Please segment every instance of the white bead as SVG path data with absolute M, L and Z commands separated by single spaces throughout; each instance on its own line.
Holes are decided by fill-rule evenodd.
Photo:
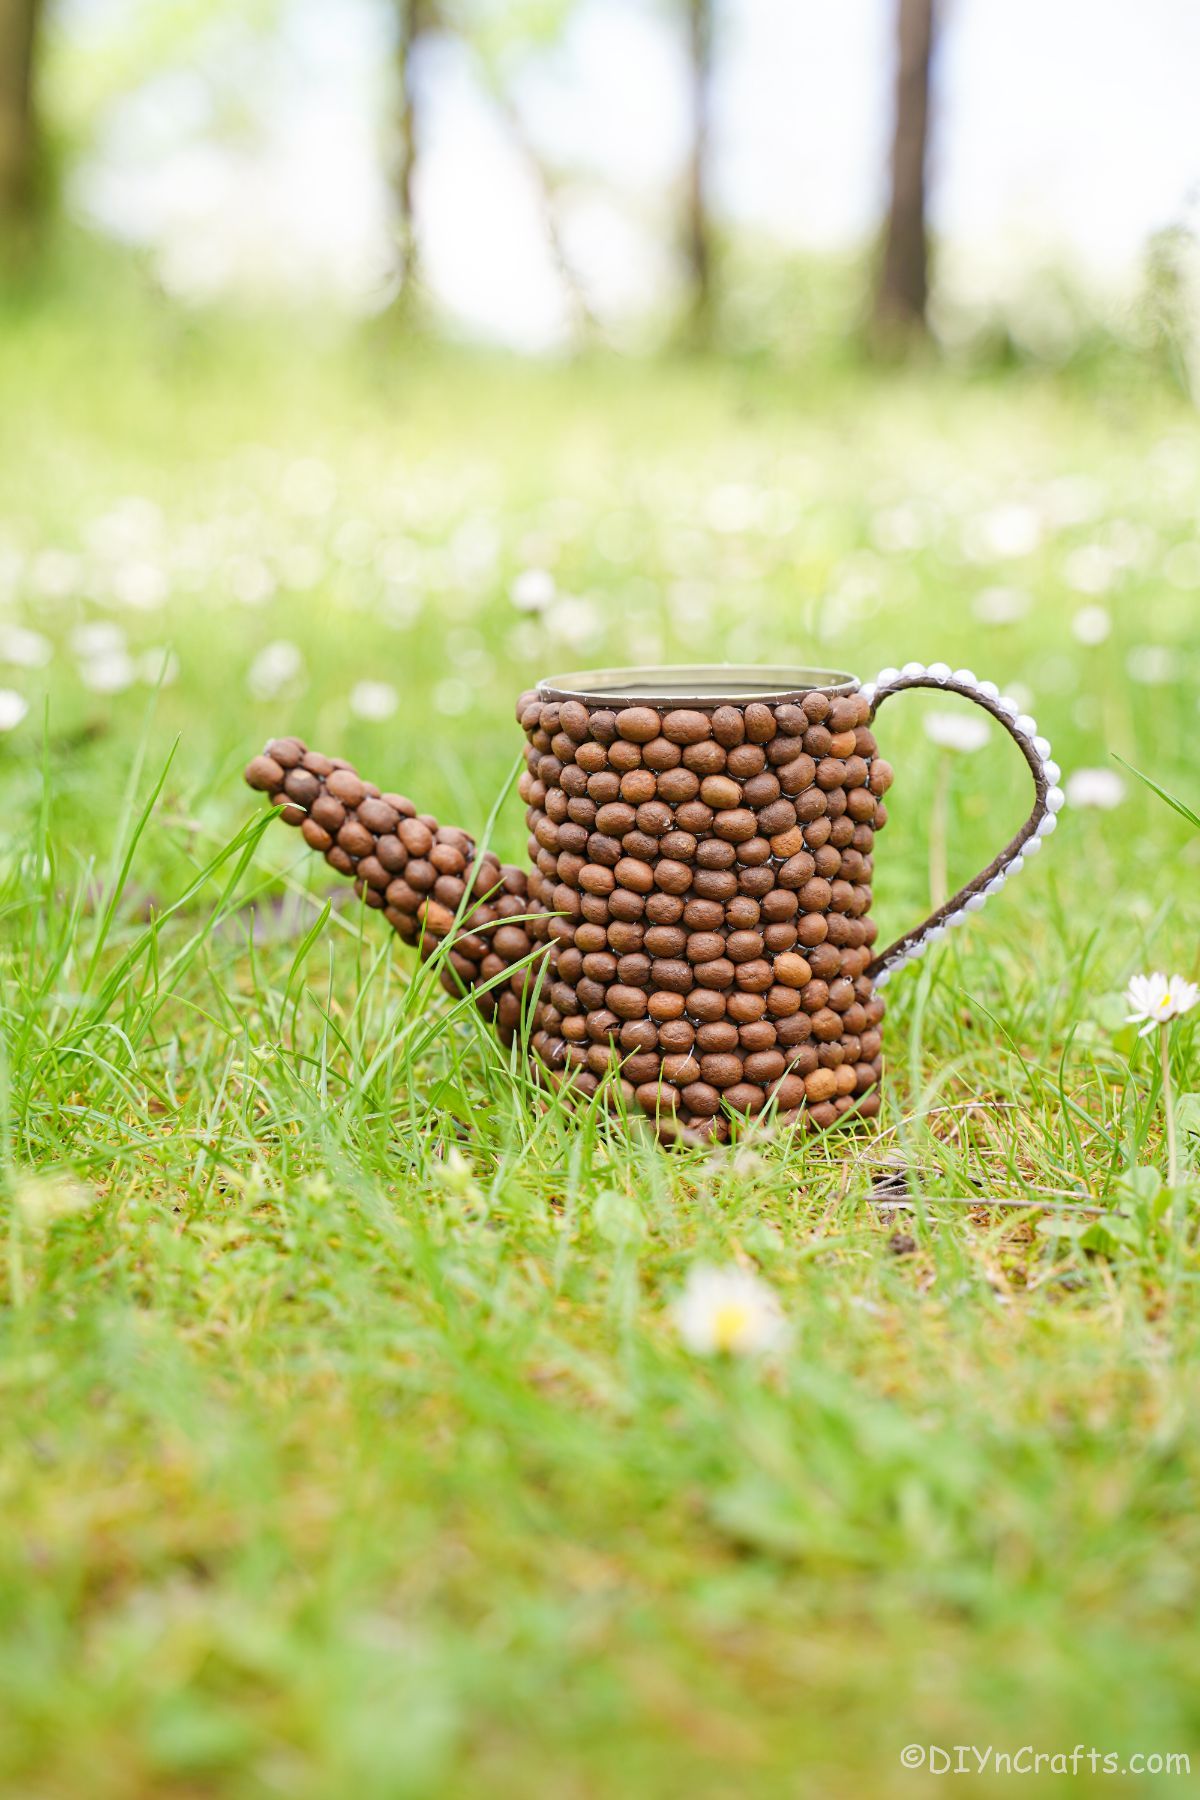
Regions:
M 965 909 L 960 908 L 948 917 L 946 921 L 947 926 L 952 929 L 961 926 L 966 920 L 967 915 Z
M 947 927 L 945 923 L 940 923 L 929 928 L 926 934 L 926 941 L 929 943 L 934 943 L 938 941 L 947 934 Z
M 1020 851 L 1006 867 L 1006 873 L 1010 878 L 1020 873 L 1024 866 L 1024 855 Z
M 877 688 L 890 687 L 900 678 L 900 670 L 891 666 L 880 671 L 875 684 Z
M 1040 839 L 1050 835 L 1056 830 L 1058 821 L 1055 812 L 1049 811 L 1041 820 L 1037 828 L 1037 835 Z
M 1026 859 L 1040 852 L 1042 846 L 1040 838 L 1035 834 L 1022 845 L 1022 854 Z
M 925 665 L 916 661 L 910 661 L 903 666 L 901 673 L 904 677 L 923 677 L 927 672 Z
M 1046 759 L 1042 765 L 1042 770 L 1047 780 L 1056 785 L 1060 782 L 1061 770 L 1059 765 L 1051 759 Z
M 969 897 L 965 904 L 965 911 L 970 912 L 976 912 L 982 910 L 986 902 L 986 898 L 984 894 L 977 892 Z
M 1051 754 L 1052 747 L 1050 741 L 1043 736 L 1035 736 L 1034 741 L 1034 747 L 1042 758 L 1048 758 Z
M 997 709 L 1011 720 L 1015 722 L 1020 712 L 1016 702 L 1006 695 L 1001 695 L 996 702 Z
M 999 688 L 994 682 L 988 681 L 982 681 L 977 684 L 977 690 L 981 695 L 994 701 L 999 697 Z
M 949 665 L 943 662 L 936 662 L 928 666 L 928 675 L 940 683 L 944 683 L 952 677 L 952 672 Z
M 927 947 L 927 942 L 924 938 L 911 944 L 905 952 L 905 961 L 912 961 L 916 960 L 923 956 Z
M 1061 811 L 1065 803 L 1065 794 L 1061 788 L 1055 786 L 1050 788 L 1046 796 L 1046 805 L 1052 815 Z
M 872 683 L 867 683 L 861 687 L 859 691 L 862 698 L 866 700 L 869 705 L 874 703 L 876 691 L 876 684 Z
M 979 685 L 974 672 L 968 669 L 963 668 L 953 671 L 953 680 L 960 685 L 976 689 Z
M 1031 739 L 1035 737 L 1037 733 L 1036 721 L 1028 714 L 1020 714 L 1015 721 L 1017 730 L 1024 736 Z
M 1007 880 L 1007 871 L 1001 871 L 988 883 L 983 891 L 986 896 L 992 896 L 1000 892 Z
M 874 987 L 878 990 L 886 986 L 890 978 L 891 968 L 884 967 L 874 978 Z

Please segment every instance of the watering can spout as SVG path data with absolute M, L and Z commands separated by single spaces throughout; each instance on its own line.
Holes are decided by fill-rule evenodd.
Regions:
M 350 763 L 309 750 L 299 737 L 274 739 L 244 770 L 247 783 L 283 809 L 281 815 L 336 872 L 353 881 L 357 893 L 427 960 L 449 939 L 440 980 L 453 995 L 469 990 L 480 1010 L 510 1042 L 521 1022 L 523 993 L 537 984 L 550 921 L 540 895 L 540 876 L 501 862 L 490 850 L 480 854 L 467 831 L 441 825 L 404 795 L 384 791 L 360 777 Z

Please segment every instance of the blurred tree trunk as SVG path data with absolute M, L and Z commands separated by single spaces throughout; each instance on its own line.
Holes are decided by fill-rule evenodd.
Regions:
M 8 237 L 31 222 L 36 211 L 39 150 L 39 136 L 34 87 L 36 57 L 42 0 L 0 0 L 0 230 Z
M 686 0 L 691 134 L 686 183 L 684 248 L 690 288 L 690 334 L 695 344 L 706 345 L 711 339 L 713 298 L 711 224 L 709 208 L 709 164 L 713 46 L 713 0 Z
M 934 32 L 933 0 L 897 0 L 897 69 L 891 168 L 891 189 L 882 262 L 875 298 L 874 321 L 881 336 L 892 337 L 925 333 L 928 290 L 928 249 L 926 219 L 926 183 L 930 74 Z
M 415 182 L 420 147 L 418 110 L 413 79 L 413 56 L 420 39 L 433 23 L 431 0 L 398 0 L 398 30 L 397 63 L 399 98 L 397 149 L 393 181 L 396 240 L 395 272 L 399 286 L 398 301 L 407 309 L 414 299 L 420 270 L 420 259 L 415 216 Z

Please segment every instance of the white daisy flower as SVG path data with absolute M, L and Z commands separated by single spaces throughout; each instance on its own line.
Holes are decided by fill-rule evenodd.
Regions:
M 124 648 L 101 653 L 81 661 L 79 669 L 80 679 L 89 690 L 102 694 L 115 694 L 128 688 L 136 679 L 137 671 L 132 659 Z
M 10 731 L 21 723 L 28 710 L 28 703 L 17 691 L 0 687 L 0 731 Z
M 53 653 L 52 644 L 42 634 L 16 624 L 5 624 L 0 627 L 0 660 L 10 665 L 28 668 L 42 667 L 50 661 Z
M 677 1330 L 686 1347 L 697 1355 L 757 1355 L 782 1345 L 787 1335 L 787 1327 L 779 1301 L 773 1289 L 754 1273 L 737 1265 L 697 1265 L 690 1270 L 682 1292 L 673 1303 L 672 1313 Z
M 1072 631 L 1078 642 L 1088 646 L 1095 646 L 1105 641 L 1111 633 L 1112 623 L 1108 610 L 1101 604 L 1090 604 L 1077 609 L 1072 620 Z
M 1109 811 L 1118 806 L 1124 798 L 1126 786 L 1120 775 L 1108 768 L 1081 768 L 1071 772 L 1065 783 L 1065 792 L 1068 803 L 1073 807 L 1088 807 Z
M 972 714 L 947 711 L 932 711 L 923 718 L 925 732 L 930 741 L 942 748 L 963 753 L 972 753 L 983 747 L 990 735 L 989 726 L 983 717 Z
M 294 643 L 286 640 L 276 640 L 267 644 L 254 659 L 247 674 L 247 685 L 253 698 L 264 701 L 279 697 L 288 691 L 294 691 L 303 684 L 305 673 L 304 659 L 300 650 Z
M 392 716 L 398 708 L 399 698 L 396 690 L 391 684 L 376 680 L 364 680 L 354 684 L 349 697 L 350 711 L 360 718 L 372 721 L 382 721 Z
M 1200 1002 L 1200 987 L 1178 975 L 1167 976 L 1159 971 L 1146 975 L 1136 975 L 1131 978 L 1124 997 L 1132 1009 L 1126 1023 L 1140 1023 L 1139 1037 L 1148 1035 L 1154 1028 L 1188 1012 Z
M 511 602 L 519 611 L 535 613 L 543 612 L 555 598 L 557 590 L 554 578 L 548 570 L 538 567 L 530 567 L 521 571 L 512 583 L 510 594 Z

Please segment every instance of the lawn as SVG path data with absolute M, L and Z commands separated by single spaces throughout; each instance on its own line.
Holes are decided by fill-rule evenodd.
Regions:
M 1200 835 L 1129 772 L 1115 808 L 1075 807 L 1018 882 L 888 989 L 883 1116 L 821 1137 L 667 1152 L 605 1120 L 546 1105 L 498 1045 L 241 785 L 240 768 L 269 735 L 293 731 L 474 833 L 523 858 L 513 701 L 539 674 L 615 661 L 813 661 L 862 675 L 911 658 L 971 665 L 1034 711 L 1065 772 L 1129 763 L 1196 808 L 1200 438 L 1184 403 L 1117 366 L 1081 379 L 687 364 L 541 367 L 395 344 L 379 329 L 347 347 L 302 323 L 266 328 L 58 309 L 9 318 L 0 355 L 0 680 L 29 710 L 0 740 L 4 1165 L 0 1220 L 0 1782 L 28 1800 L 225 1797 L 909 1795 L 938 1785 L 900 1765 L 906 1744 L 1200 1757 L 1200 1424 L 1197 1175 L 1186 1128 L 1179 1189 L 1167 1191 L 1156 1045 L 1125 1025 L 1121 989 L 1139 968 L 1198 973 Z M 917 697 L 892 701 L 878 729 L 897 774 L 875 887 L 885 941 L 929 909 L 931 801 L 941 762 Z M 670 1304 L 697 1263 L 750 1267 L 778 1293 L 790 1337 L 765 1359 L 705 1359 L 681 1343 Z M 950 763 L 950 878 L 964 881 L 1007 840 L 1029 805 L 1019 755 L 999 734 Z M 1200 1090 L 1194 1014 L 1172 1030 L 1176 1091 Z M 1112 1789 L 1083 1763 L 1076 1789 Z

